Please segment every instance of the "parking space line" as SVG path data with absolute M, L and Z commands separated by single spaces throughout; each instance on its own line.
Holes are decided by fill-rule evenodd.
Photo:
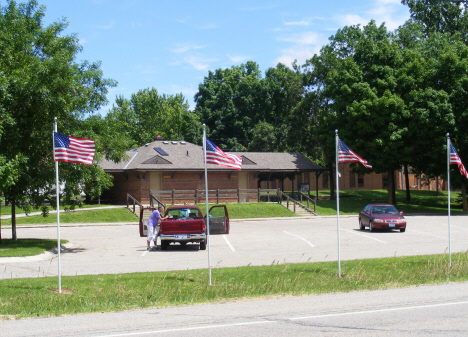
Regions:
M 143 258 L 148 252 L 148 250 L 145 250 L 141 255 Z
M 235 249 L 234 248 L 228 240 L 226 235 L 223 235 L 223 237 L 225 241 L 232 251 L 235 252 Z
M 297 237 L 304 241 L 309 245 L 310 245 L 310 246 L 315 248 L 315 247 L 312 243 L 305 239 L 300 236 L 290 233 L 286 231 L 282 231 L 285 233 L 289 235 Z
M 441 236 L 425 232 L 417 231 L 412 229 L 410 230 L 409 231 L 411 232 L 420 233 L 418 234 L 423 234 L 436 237 L 444 239 L 446 239 L 449 237 L 445 236 Z M 451 241 L 455 241 L 457 240 L 451 239 Z M 407 228 L 407 232 L 408 230 Z
M 468 228 L 458 226 L 452 225 L 451 226 L 451 227 L 465 230 L 468 230 Z M 444 225 L 447 226 L 447 224 Z
M 359 233 L 354 232 L 356 231 L 345 230 L 347 229 L 342 229 L 340 230 L 346 231 L 352 233 L 356 235 L 362 236 L 367 238 L 375 240 L 382 243 L 387 244 L 387 242 L 374 238 L 370 236 Z

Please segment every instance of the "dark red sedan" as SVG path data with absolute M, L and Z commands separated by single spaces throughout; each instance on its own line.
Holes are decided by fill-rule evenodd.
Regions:
M 399 229 L 401 233 L 406 231 L 406 221 L 403 216 L 403 212 L 398 211 L 395 206 L 388 204 L 369 204 L 359 213 L 359 226 L 361 230 L 364 230 L 367 226 L 371 232 L 375 229 Z

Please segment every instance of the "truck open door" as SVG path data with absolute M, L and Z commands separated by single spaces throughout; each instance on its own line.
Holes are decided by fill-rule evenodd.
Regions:
M 229 218 L 227 208 L 225 205 L 216 205 L 211 207 L 209 211 L 210 235 L 229 234 L 229 228 L 230 230 L 229 222 Z M 205 218 L 205 224 L 206 222 L 206 216 Z
M 147 235 L 147 224 L 148 220 L 152 213 L 157 208 L 149 207 L 142 207 L 140 210 L 140 216 L 139 225 L 140 237 L 146 237 Z

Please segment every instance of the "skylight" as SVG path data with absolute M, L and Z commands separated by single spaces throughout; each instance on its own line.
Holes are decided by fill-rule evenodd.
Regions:
M 164 156 L 168 156 L 168 153 L 161 148 L 159 146 L 158 148 L 155 148 L 153 149 L 161 155 Z

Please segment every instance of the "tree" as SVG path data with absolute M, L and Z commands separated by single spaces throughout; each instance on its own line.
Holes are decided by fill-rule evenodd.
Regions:
M 15 211 L 16 205 L 34 204 L 41 190 L 49 189 L 55 180 L 54 167 L 52 152 L 52 128 L 54 117 L 58 117 L 61 133 L 71 134 L 76 137 L 84 136 L 81 131 L 81 122 L 86 114 L 99 109 L 106 101 L 107 88 L 117 85 L 115 81 L 103 78 L 100 63 L 76 62 L 76 56 L 81 50 L 77 36 L 63 34 L 68 23 L 63 20 L 44 27 L 42 22 L 46 7 L 39 7 L 36 0 L 21 4 L 8 0 L 6 6 L 0 6 L 0 91 L 0 112 L 2 120 L 0 131 L 0 161 L 2 177 L 0 181 L 5 182 L 5 176 L 10 175 L 8 184 L 0 186 L 6 198 L 12 205 L 12 236 L 16 240 Z M 97 153 L 104 147 L 101 142 L 97 142 Z
M 189 110 L 189 105 L 182 94 L 170 95 L 160 95 L 155 88 L 140 90 L 131 96 L 130 101 L 121 96 L 117 97 L 115 106 L 111 109 L 105 119 L 114 122 L 120 125 L 120 132 L 128 135 L 133 141 L 132 146 L 137 147 L 154 140 L 154 136 L 161 135 L 166 139 L 177 140 L 184 140 L 195 142 L 201 139 L 201 125 L 196 115 Z
M 372 21 L 361 29 L 357 26 L 342 28 L 331 40 L 330 46 L 321 50 L 325 55 L 311 60 L 318 70 L 327 71 L 327 76 L 320 73 L 315 76 L 322 80 L 322 94 L 331 102 L 321 114 L 321 126 L 340 130 L 340 137 L 356 152 L 367 159 L 377 173 L 388 172 L 388 203 L 395 203 L 394 171 L 410 166 L 427 171 L 439 158 L 444 148 L 433 140 L 440 140 L 453 123 L 452 108 L 449 103 L 448 96 L 436 88 L 428 86 L 427 79 L 431 69 L 430 63 L 417 42 L 413 48 L 403 48 L 404 44 L 398 36 L 387 31 L 384 25 L 378 27 Z M 322 127 L 317 131 L 329 140 L 325 142 L 328 149 L 332 149 L 333 142 L 330 130 Z M 355 166 L 355 170 L 362 171 L 363 167 Z M 426 137 L 429 131 L 432 137 Z
M 245 64 L 225 69 L 218 69 L 214 72 L 209 71 L 195 96 L 196 107 L 195 111 L 201 122 L 207 125 L 207 136 L 221 148 L 236 151 L 241 151 L 246 149 L 250 141 L 253 127 L 260 122 L 265 110 L 266 98 L 261 82 L 261 74 L 257 64 L 250 61 Z
M 421 0 L 402 0 L 401 3 L 409 6 L 411 19 L 421 24 L 423 28 L 423 32 L 428 36 L 433 33 L 442 33 L 457 34 L 460 39 L 466 43 L 468 42 L 468 16 L 467 14 L 468 4 L 463 1 Z

